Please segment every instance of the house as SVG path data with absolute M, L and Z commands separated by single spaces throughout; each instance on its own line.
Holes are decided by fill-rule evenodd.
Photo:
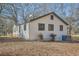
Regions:
M 5 22 L 4 18 L 0 16 L 0 35 L 5 35 L 5 29 L 6 27 L 4 22 Z
M 3 35 L 5 33 L 4 29 L 4 25 L 0 23 L 0 35 Z
M 43 40 L 50 40 L 51 39 L 50 35 L 53 34 L 57 35 L 55 36 L 55 40 L 60 41 L 62 40 L 62 36 L 65 35 L 69 34 L 68 33 L 68 29 L 67 26 L 68 28 L 68 23 L 66 22 L 55 13 L 54 12 L 50 12 L 50 13 L 40 16 L 36 18 L 32 19 L 29 21 L 23 24 L 17 25 L 19 24 L 15 25 L 14 25 L 13 29 L 13 33 L 15 36 L 23 38 L 27 40 L 38 40 L 38 37 L 41 33 L 43 36 Z
M 2 16 L 0 14 L 0 35 L 9 35 L 10 34 L 11 35 L 13 31 L 13 29 L 14 21 L 10 19 L 6 18 L 8 17 Z

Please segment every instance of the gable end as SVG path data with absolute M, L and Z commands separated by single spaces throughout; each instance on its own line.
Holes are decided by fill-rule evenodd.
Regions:
M 40 18 L 44 17 L 48 15 L 53 14 L 61 20 L 64 24 L 68 25 L 68 23 L 66 22 L 54 12 L 52 12 L 47 14 L 46 14 L 42 16 L 40 16 L 36 18 L 30 20 L 29 22 L 31 22 L 39 19 Z

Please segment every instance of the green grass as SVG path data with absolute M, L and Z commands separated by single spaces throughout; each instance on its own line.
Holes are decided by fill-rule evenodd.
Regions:
M 74 39 L 78 39 L 79 41 L 79 35 L 72 35 L 72 36 Z
M 2 35 L 0 37 L 5 37 L 3 38 L 7 37 L 11 38 L 15 38 L 15 36 L 9 35 L 4 35 L 6 36 Z

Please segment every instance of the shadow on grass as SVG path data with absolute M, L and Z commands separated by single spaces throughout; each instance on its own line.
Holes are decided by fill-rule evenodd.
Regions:
M 21 42 L 25 41 L 25 40 L 21 38 L 17 38 L 16 36 L 16 38 L 6 37 L 0 37 L 0 42 Z
M 53 44 L 53 42 L 66 43 L 79 43 L 79 40 L 75 40 L 67 41 L 50 41 L 40 40 L 42 41 L 38 40 L 26 40 L 22 38 L 19 38 L 15 37 L 17 38 L 5 37 L 0 37 L 0 42 L 52 42 Z

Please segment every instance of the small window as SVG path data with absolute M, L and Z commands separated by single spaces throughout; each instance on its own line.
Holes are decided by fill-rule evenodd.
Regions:
M 19 34 L 21 31 L 21 25 L 19 25 Z
M 26 24 L 24 24 L 24 30 L 26 30 Z
M 50 31 L 54 31 L 54 25 L 52 24 L 48 24 L 48 30 Z
M 38 30 L 45 30 L 45 24 L 40 23 L 39 25 L 38 23 Z
M 51 20 L 53 20 L 53 15 L 51 15 Z
M 60 31 L 63 31 L 63 25 L 60 25 Z

